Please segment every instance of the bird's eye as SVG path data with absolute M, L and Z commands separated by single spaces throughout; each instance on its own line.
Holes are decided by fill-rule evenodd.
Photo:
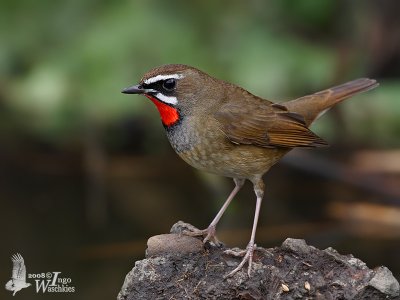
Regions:
M 172 91 L 175 88 L 176 84 L 176 80 L 172 78 L 168 79 L 163 82 L 163 88 L 168 91 Z

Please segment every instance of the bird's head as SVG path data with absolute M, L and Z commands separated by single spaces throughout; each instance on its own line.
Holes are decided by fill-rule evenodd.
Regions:
M 162 121 L 165 127 L 170 127 L 178 123 L 182 117 L 191 115 L 197 113 L 205 113 L 217 98 L 216 94 L 221 92 L 214 83 L 218 81 L 205 73 L 195 68 L 189 66 L 177 64 L 171 64 L 158 67 L 151 70 L 145 74 L 138 84 L 124 89 L 121 93 L 130 94 L 140 94 L 145 96 L 151 100 L 156 106 L 159 111 Z

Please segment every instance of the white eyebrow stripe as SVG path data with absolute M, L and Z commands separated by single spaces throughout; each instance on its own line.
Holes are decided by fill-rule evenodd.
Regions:
M 161 101 L 169 104 L 176 105 L 178 102 L 177 98 L 173 96 L 166 96 L 161 93 L 158 93 L 154 96 L 157 98 Z
M 149 78 L 145 80 L 144 81 L 145 84 L 150 84 L 161 80 L 172 79 L 180 79 L 184 77 L 182 74 L 168 74 L 164 75 L 159 75 Z

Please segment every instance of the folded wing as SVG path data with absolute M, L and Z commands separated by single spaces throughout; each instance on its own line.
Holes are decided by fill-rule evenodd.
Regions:
M 230 101 L 220 107 L 220 109 L 216 112 L 215 117 L 218 121 L 221 129 L 227 138 L 233 143 L 237 144 L 252 145 L 269 148 L 282 147 L 286 148 L 301 147 L 318 147 L 328 145 L 325 141 L 308 129 L 303 117 L 299 114 L 290 111 L 284 106 L 277 104 L 270 104 L 272 103 L 259 98 L 253 99 L 249 101 L 244 100 L 244 103 L 235 102 Z

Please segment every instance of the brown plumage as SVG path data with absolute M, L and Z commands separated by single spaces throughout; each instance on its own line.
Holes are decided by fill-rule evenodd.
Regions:
M 194 167 L 217 174 L 233 178 L 235 187 L 222 207 L 207 229 L 186 233 L 187 235 L 205 235 L 204 242 L 209 241 L 219 244 L 215 234 L 216 225 L 231 201 L 243 185 L 246 179 L 252 181 L 257 199 L 251 238 L 246 250 L 231 254 L 244 256 L 242 262 L 228 276 L 235 274 L 248 262 L 248 274 L 250 275 L 253 253 L 256 246 L 254 242 L 260 208 L 264 192 L 262 177 L 280 158 L 295 147 L 317 147 L 324 146 L 328 144 L 308 128 L 312 122 L 332 106 L 356 94 L 373 88 L 378 85 L 375 80 L 362 78 L 317 93 L 279 104 L 260 98 L 237 86 L 215 78 L 195 68 L 183 65 L 166 65 L 154 69 L 145 74 L 139 84 L 125 89 L 122 93 L 135 94 L 143 94 L 156 104 L 171 145 L 181 158 Z

